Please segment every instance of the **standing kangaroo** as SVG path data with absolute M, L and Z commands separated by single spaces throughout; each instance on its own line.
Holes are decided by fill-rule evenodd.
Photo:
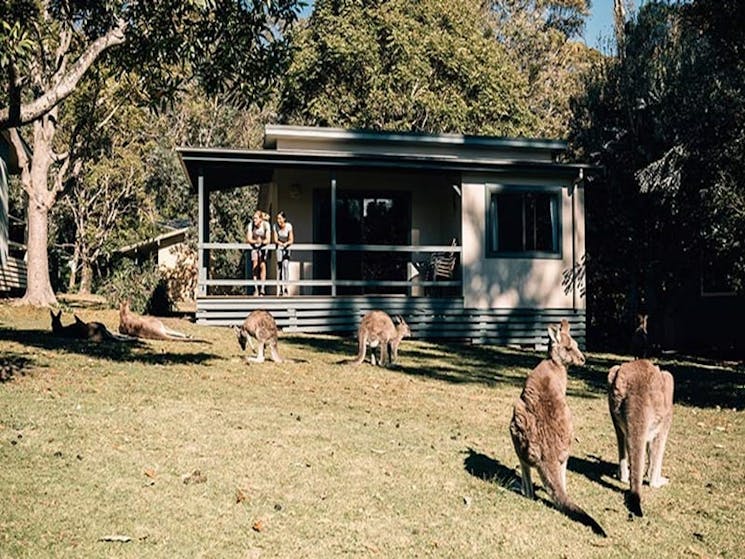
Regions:
M 633 361 L 611 368 L 608 377 L 608 403 L 617 438 L 619 462 L 619 479 L 625 483 L 630 482 L 630 492 L 627 499 L 628 510 L 639 517 L 643 516 L 640 495 L 647 453 L 649 457 L 648 474 L 650 487 L 657 488 L 667 484 L 669 480 L 661 475 L 663 456 L 672 420 L 674 383 L 673 377 L 669 372 L 661 370 L 647 359 Z
M 142 316 L 134 314 L 130 311 L 129 301 L 125 300 L 120 304 L 119 313 L 120 317 L 119 332 L 126 335 L 141 338 L 160 340 L 183 341 L 199 341 L 192 339 L 186 334 L 167 328 L 160 319 L 150 316 Z
M 571 364 L 582 365 L 586 361 L 576 342 L 569 334 L 569 323 L 562 319 L 560 327 L 549 326 L 549 358 L 542 361 L 527 377 L 524 389 L 515 404 L 510 429 L 513 444 L 520 462 L 523 494 L 529 498 L 535 498 L 530 469 L 535 467 L 552 499 L 559 509 L 569 517 L 589 527 L 597 534 L 607 536 L 602 527 L 580 507 L 571 501 L 566 491 L 566 473 L 573 433 L 571 414 L 566 401 L 567 366 Z
M 246 358 L 252 362 L 261 363 L 265 361 L 264 348 L 268 344 L 272 360 L 277 363 L 282 363 L 283 361 L 278 352 L 278 333 L 279 331 L 274 318 L 269 312 L 262 310 L 253 310 L 246 318 L 241 327 L 233 326 L 235 332 L 242 350 L 246 350 L 246 341 L 250 344 L 252 350 L 255 349 L 253 343 L 252 338 L 256 339 L 258 346 L 257 356 Z
M 637 358 L 644 358 L 648 357 L 650 348 L 647 328 L 648 314 L 637 314 L 637 326 L 631 338 L 631 351 L 633 356 Z
M 379 366 L 395 364 L 398 358 L 398 348 L 403 338 L 411 335 L 410 328 L 400 315 L 396 316 L 397 325 L 385 311 L 375 310 L 364 316 L 358 329 L 358 356 L 350 363 L 356 366 L 364 362 L 367 346 L 371 346 L 371 364 L 376 365 L 374 348 L 380 346 Z
M 100 342 L 108 340 L 124 341 L 133 339 L 126 336 L 120 336 L 110 332 L 106 326 L 100 322 L 86 322 L 82 320 L 76 315 L 74 315 L 74 322 L 64 327 L 61 322 L 62 311 L 60 310 L 56 315 L 50 310 L 52 334 L 56 336 L 74 339 L 88 340 L 95 342 Z

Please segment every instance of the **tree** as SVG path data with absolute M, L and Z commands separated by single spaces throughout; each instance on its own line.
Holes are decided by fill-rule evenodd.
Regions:
M 641 307 L 657 318 L 680 316 L 700 291 L 701 272 L 711 260 L 727 273 L 729 286 L 743 290 L 745 255 L 741 239 L 745 238 L 745 157 L 741 147 L 745 141 L 745 39 L 738 27 L 745 8 L 741 2 L 701 0 L 687 4 L 648 2 L 626 23 L 621 55 L 603 62 L 589 80 L 585 94 L 576 105 L 572 142 L 579 156 L 604 166 L 605 171 L 587 190 L 589 273 L 593 287 L 588 304 L 591 332 L 606 332 L 620 344 L 628 340 L 623 328 Z
M 0 46 L 0 75 L 7 88 L 8 96 L 0 107 L 0 128 L 7 128 L 19 159 L 23 187 L 28 197 L 28 286 L 23 302 L 38 305 L 54 304 L 55 297 L 50 285 L 47 246 L 49 212 L 64 189 L 71 167 L 69 153 L 60 151 L 55 142 L 61 104 L 77 89 L 84 75 L 104 57 L 110 58 L 112 66 L 125 70 L 137 68 L 142 78 L 142 87 L 151 104 L 163 107 L 189 77 L 196 77 L 208 90 L 226 92 L 234 102 L 247 103 L 267 95 L 278 68 L 288 53 L 284 33 L 296 15 L 296 0 L 274 0 L 260 3 L 228 0 L 111 0 L 99 2 L 80 0 L 54 1 L 14 0 L 0 5 Z M 19 127 L 30 126 L 32 157 L 27 157 L 22 147 Z
M 62 201 L 62 211 L 69 216 L 74 234 L 69 289 L 75 289 L 78 269 L 80 273 L 79 293 L 91 293 L 93 269 L 99 258 L 112 250 L 111 239 L 114 234 L 120 239 L 126 239 L 129 230 L 143 230 L 137 226 L 145 208 L 153 209 L 144 189 L 147 174 L 146 155 L 153 146 L 157 132 L 149 123 L 152 119 L 148 111 L 135 101 L 138 95 L 136 76 L 130 73 L 113 76 L 108 65 L 102 64 L 91 71 L 65 105 L 62 131 L 71 130 L 70 159 L 77 170 L 69 179 Z
M 574 39 L 580 34 L 589 11 L 589 2 L 585 0 L 492 0 L 491 5 L 494 32 L 497 39 L 505 48 L 517 65 L 521 74 L 527 80 L 529 109 L 537 117 L 533 135 L 560 139 L 567 136 L 572 114 L 570 104 L 571 98 L 581 93 L 583 85 L 583 76 L 600 58 L 600 53 Z
M 296 53 L 285 79 L 279 107 L 280 119 L 287 123 L 373 129 L 508 135 L 524 135 L 533 129 L 536 121 L 528 109 L 526 80 L 518 73 L 505 50 L 494 40 L 483 4 L 477 0 L 423 0 L 419 2 L 404 0 L 319 0 L 307 24 L 294 33 Z

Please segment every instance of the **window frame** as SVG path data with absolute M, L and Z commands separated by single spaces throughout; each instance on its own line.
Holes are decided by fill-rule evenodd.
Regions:
M 540 259 L 559 260 L 563 259 L 563 186 L 555 185 L 535 185 L 495 184 L 491 183 L 486 185 L 485 193 L 486 205 L 485 254 L 486 258 L 515 259 Z M 496 235 L 498 235 L 498 212 L 492 210 L 492 201 L 495 196 L 508 193 L 516 193 L 527 194 L 532 193 L 549 194 L 552 208 L 556 215 L 556 221 L 553 225 L 553 234 L 557 251 L 540 251 L 536 250 L 518 251 L 500 251 L 493 248 Z M 523 233 L 525 225 L 523 222 Z

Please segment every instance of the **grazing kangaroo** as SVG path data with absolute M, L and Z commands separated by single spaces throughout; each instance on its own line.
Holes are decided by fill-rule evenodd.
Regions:
M 75 322 L 64 327 L 61 322 L 62 311 L 60 310 L 56 315 L 50 310 L 52 332 L 55 336 L 99 342 L 110 340 L 121 341 L 130 341 L 133 339 L 126 336 L 121 336 L 110 332 L 106 326 L 100 322 L 86 322 L 82 320 L 76 315 L 74 315 Z
M 160 319 L 150 316 L 142 316 L 133 314 L 130 310 L 129 301 L 124 300 L 120 305 L 119 312 L 120 318 L 119 333 L 139 338 L 153 339 L 158 340 L 184 341 L 198 341 L 183 333 L 167 328 Z
M 241 327 L 233 326 L 241 348 L 245 352 L 247 340 L 253 350 L 255 349 L 253 343 L 252 338 L 256 339 L 258 346 L 257 356 L 246 358 L 252 362 L 261 363 L 265 361 L 264 349 L 268 344 L 272 360 L 277 363 L 281 363 L 284 361 L 280 356 L 278 350 L 278 334 L 279 330 L 273 317 L 269 312 L 262 310 L 253 310 L 246 318 Z
M 630 492 L 627 498 L 627 504 L 630 511 L 639 517 L 643 516 L 640 495 L 647 454 L 650 458 L 647 471 L 650 487 L 657 488 L 667 484 L 669 480 L 661 475 L 663 456 L 672 420 L 674 383 L 673 377 L 669 372 L 661 370 L 647 359 L 633 361 L 611 368 L 608 377 L 608 403 L 617 438 L 619 462 L 619 477 L 621 481 L 630 483 Z
M 365 358 L 367 346 L 371 346 L 371 364 L 376 366 L 374 348 L 380 346 L 379 366 L 395 364 L 398 358 L 398 348 L 403 338 L 410 336 L 411 332 L 409 327 L 401 315 L 396 316 L 396 325 L 390 316 L 383 311 L 373 310 L 363 317 L 358 330 L 358 356 L 349 362 L 355 366 L 361 364 Z
M 637 358 L 645 358 L 649 356 L 650 348 L 647 328 L 648 314 L 637 314 L 637 326 L 631 338 L 631 351 L 633 356 Z
M 569 334 L 569 323 L 562 319 L 560 327 L 549 326 L 549 358 L 542 361 L 528 376 L 522 393 L 515 404 L 510 427 L 510 431 L 514 447 L 520 462 L 523 494 L 529 498 L 535 498 L 530 469 L 535 467 L 552 499 L 559 509 L 569 517 L 589 527 L 597 534 L 607 536 L 602 527 L 580 507 L 571 501 L 566 491 L 566 473 L 573 433 L 573 428 L 570 410 L 566 402 L 567 366 L 571 364 L 582 365 L 586 361 L 576 342 Z

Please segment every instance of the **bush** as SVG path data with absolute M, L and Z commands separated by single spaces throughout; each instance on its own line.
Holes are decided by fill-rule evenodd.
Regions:
M 167 281 L 162 277 L 154 263 L 149 262 L 139 265 L 128 259 L 123 259 L 116 264 L 111 274 L 100 287 L 99 294 L 106 298 L 110 306 L 117 308 L 122 301 L 129 300 L 133 312 L 160 315 L 165 315 L 173 311 L 174 305 L 169 295 Z

